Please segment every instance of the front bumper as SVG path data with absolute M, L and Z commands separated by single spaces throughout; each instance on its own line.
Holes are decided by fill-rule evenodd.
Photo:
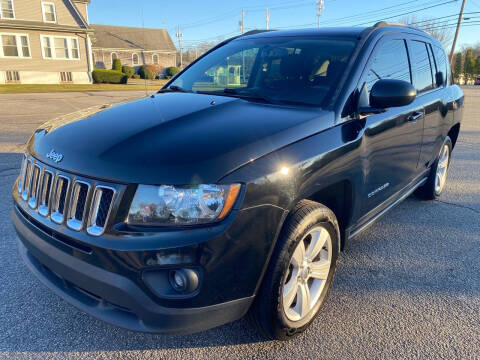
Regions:
M 142 288 L 130 278 L 93 265 L 61 249 L 47 239 L 54 240 L 51 236 L 35 226 L 16 206 L 11 213 L 12 220 L 19 237 L 19 251 L 23 259 L 32 272 L 46 285 L 61 297 L 80 309 L 98 318 L 115 325 L 137 331 L 161 333 L 188 333 L 200 331 L 239 319 L 248 311 L 254 296 L 249 296 L 225 302 L 207 306 L 178 308 L 161 306 Z

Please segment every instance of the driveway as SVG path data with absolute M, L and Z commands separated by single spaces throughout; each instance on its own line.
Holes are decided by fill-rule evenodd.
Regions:
M 23 151 L 23 145 L 37 127 L 47 121 L 58 116 L 70 113 L 94 106 L 124 101 L 141 97 L 146 95 L 145 91 L 114 91 L 110 92 L 72 92 L 17 94 L 0 94 L 0 135 L 0 152 L 19 152 Z
M 414 358 L 448 359 L 457 358 L 480 359 L 480 90 L 465 89 L 466 99 L 465 117 L 455 150 L 446 187 L 439 201 L 420 201 L 413 195 L 348 244 L 340 257 L 335 283 L 322 311 L 311 328 L 291 342 L 262 341 L 245 320 L 190 336 L 166 336 L 135 333 L 114 327 L 80 312 L 45 288 L 27 269 L 18 256 L 16 248 L 17 239 L 9 219 L 11 204 L 10 189 L 19 171 L 22 145 L 37 125 L 55 116 L 87 107 L 144 95 L 140 93 L 104 93 L 0 95 L 0 227 L 2 234 L 0 249 L 0 359 L 167 359 L 304 358 L 338 359 L 383 358 L 393 359 Z

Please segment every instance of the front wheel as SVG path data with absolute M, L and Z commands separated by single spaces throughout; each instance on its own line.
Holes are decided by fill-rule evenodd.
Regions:
M 417 195 L 426 200 L 433 200 L 438 198 L 443 190 L 446 182 L 450 161 L 451 156 L 452 144 L 451 139 L 447 136 L 444 141 L 441 148 L 436 160 L 432 166 L 430 172 L 429 176 L 425 184 L 416 191 Z
M 287 340 L 306 329 L 318 313 L 327 295 L 335 273 L 339 247 L 339 232 L 337 219 L 332 211 L 323 205 L 312 201 L 303 200 L 299 203 L 288 217 L 278 241 L 261 287 L 250 312 L 250 317 L 254 322 L 259 331 L 268 338 L 282 340 Z

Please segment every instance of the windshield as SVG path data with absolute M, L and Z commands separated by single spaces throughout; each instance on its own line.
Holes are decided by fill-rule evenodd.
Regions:
M 219 48 L 201 59 L 190 67 L 170 84 L 169 88 L 183 91 L 231 96 L 260 101 L 275 103 L 291 103 L 320 106 L 327 100 L 330 92 L 338 84 L 339 78 L 345 69 L 356 42 L 352 40 L 315 38 L 283 37 L 272 38 L 271 37 L 250 39 L 237 39 Z

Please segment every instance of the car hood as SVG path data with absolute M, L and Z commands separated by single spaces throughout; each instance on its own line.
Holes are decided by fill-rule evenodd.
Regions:
M 29 152 L 39 160 L 50 165 L 76 174 L 123 183 L 169 184 L 214 183 L 230 172 L 266 154 L 325 129 L 333 125 L 333 113 L 315 108 L 283 106 L 259 103 L 231 97 L 186 93 L 163 93 L 128 103 L 92 108 L 58 118 L 43 125 L 34 133 L 27 146 Z M 46 155 L 52 151 L 64 156 L 57 163 Z

